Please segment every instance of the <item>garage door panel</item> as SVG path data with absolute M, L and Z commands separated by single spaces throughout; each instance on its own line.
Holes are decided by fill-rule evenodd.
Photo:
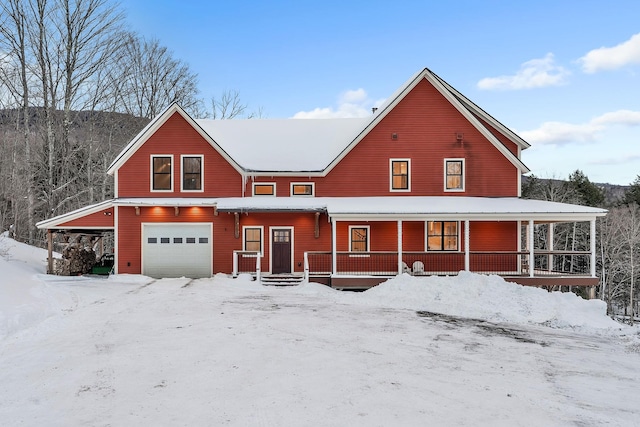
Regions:
M 211 277 L 212 251 L 212 224 L 143 224 L 143 240 L 142 244 L 143 274 L 156 278 L 167 277 L 189 277 L 194 278 Z

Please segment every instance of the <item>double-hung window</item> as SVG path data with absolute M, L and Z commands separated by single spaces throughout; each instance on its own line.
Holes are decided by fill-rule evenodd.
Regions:
M 369 226 L 350 226 L 349 228 L 350 244 L 349 248 L 350 252 L 368 252 L 370 247 L 369 236 L 370 229 Z
M 193 191 L 198 192 L 203 191 L 203 155 L 182 155 L 182 191 Z
M 169 155 L 155 155 L 151 157 L 151 191 L 173 191 L 172 181 L 173 183 L 172 164 L 173 156 Z
M 465 191 L 465 170 L 464 159 L 445 159 L 445 163 L 444 167 L 445 171 L 445 191 Z
M 394 192 L 401 191 L 405 192 L 410 191 L 410 159 L 390 159 L 390 190 Z
M 243 228 L 243 251 L 258 252 L 263 255 L 263 227 L 259 226 L 247 226 Z
M 458 251 L 458 222 L 454 221 L 427 221 L 427 251 Z

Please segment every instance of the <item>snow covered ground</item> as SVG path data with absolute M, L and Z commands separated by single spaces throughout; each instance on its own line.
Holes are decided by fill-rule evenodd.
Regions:
M 10 426 L 126 426 L 131 425 L 186 426 L 421 426 L 425 425 L 546 426 L 637 425 L 640 415 L 640 345 L 639 330 L 618 324 L 606 317 L 603 303 L 506 283 L 499 278 L 465 274 L 452 278 L 397 278 L 363 293 L 339 292 L 314 283 L 284 288 L 264 287 L 244 277 L 234 280 L 220 274 L 211 279 L 174 279 L 154 280 L 143 276 L 81 277 L 65 278 L 43 275 L 46 252 L 0 237 L 0 424 Z

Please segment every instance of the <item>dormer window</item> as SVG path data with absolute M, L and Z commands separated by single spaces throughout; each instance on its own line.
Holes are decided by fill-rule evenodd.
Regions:
M 465 191 L 465 170 L 464 159 L 445 159 L 444 163 L 445 175 L 444 173 L 445 185 L 445 191 L 458 191 L 460 192 Z
M 152 169 L 151 188 L 152 191 L 173 191 L 172 183 L 173 181 L 172 176 L 172 162 L 173 156 L 169 155 L 156 155 L 151 157 L 151 171 Z

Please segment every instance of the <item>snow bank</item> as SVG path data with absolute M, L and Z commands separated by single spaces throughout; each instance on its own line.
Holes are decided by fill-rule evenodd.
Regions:
M 522 324 L 535 324 L 557 328 L 587 331 L 619 330 L 624 327 L 606 316 L 606 304 L 600 300 L 585 300 L 572 293 L 551 292 L 538 288 L 523 286 L 505 281 L 501 277 L 475 274 L 462 271 L 457 276 L 443 277 L 416 277 L 405 274 L 389 280 L 363 293 L 362 297 L 363 303 L 398 308 L 406 308 L 494 322 L 504 322 Z

